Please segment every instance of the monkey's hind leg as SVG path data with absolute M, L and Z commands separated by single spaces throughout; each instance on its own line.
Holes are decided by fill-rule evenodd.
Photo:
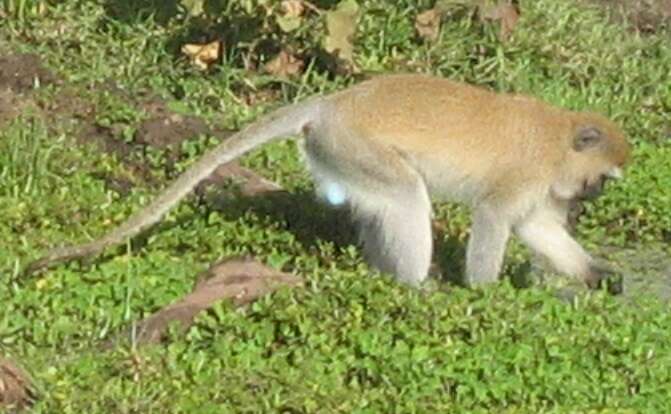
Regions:
M 352 198 L 354 216 L 359 226 L 359 238 L 363 245 L 363 253 L 367 262 L 381 271 L 393 274 L 399 281 L 416 286 L 426 279 L 431 262 L 432 252 L 432 241 L 430 220 L 431 216 L 431 204 L 426 188 L 421 179 L 417 178 L 416 184 L 410 188 L 389 189 L 389 197 L 375 197 L 375 200 L 357 200 L 356 196 Z

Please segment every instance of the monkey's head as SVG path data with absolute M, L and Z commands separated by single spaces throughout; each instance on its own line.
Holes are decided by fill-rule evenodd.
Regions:
M 611 121 L 599 115 L 582 113 L 576 113 L 571 133 L 568 139 L 568 153 L 565 158 L 558 182 L 553 186 L 552 191 L 556 197 L 566 200 L 580 200 L 591 199 L 599 195 L 602 191 L 606 181 L 612 178 L 621 178 L 623 169 L 630 156 L 630 146 L 620 128 Z

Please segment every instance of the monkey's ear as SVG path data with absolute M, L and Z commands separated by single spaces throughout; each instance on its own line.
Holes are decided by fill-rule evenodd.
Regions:
M 603 133 L 597 127 L 591 126 L 580 127 L 573 141 L 573 149 L 578 152 L 580 152 L 594 147 L 598 145 L 602 142 L 603 138 Z

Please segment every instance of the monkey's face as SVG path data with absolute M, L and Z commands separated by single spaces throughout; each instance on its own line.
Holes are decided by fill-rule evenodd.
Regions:
M 593 199 L 602 193 L 606 182 L 610 179 L 617 179 L 622 177 L 624 167 L 630 155 L 630 147 L 621 131 L 611 121 L 596 115 L 589 115 L 584 119 L 579 120 L 573 132 L 569 153 L 565 160 L 560 180 L 553 186 L 553 192 L 556 197 L 566 200 L 576 200 L 580 201 Z

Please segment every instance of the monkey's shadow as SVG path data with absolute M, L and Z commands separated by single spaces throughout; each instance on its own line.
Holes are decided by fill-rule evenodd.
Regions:
M 222 214 L 224 218 L 233 220 L 248 212 L 267 218 L 274 222 L 284 223 L 288 231 L 292 233 L 301 244 L 311 250 L 317 251 L 319 241 L 330 241 L 338 248 L 354 245 L 359 246 L 356 227 L 349 209 L 332 207 L 317 199 L 313 191 L 301 190 L 290 192 L 282 190 L 253 195 L 234 194 L 228 191 L 212 192 L 201 197 L 201 202 L 205 203 L 209 208 Z M 442 281 L 463 285 L 463 278 L 465 246 L 457 237 L 446 235 L 435 225 L 433 231 L 434 246 L 433 259 L 430 275 Z
M 279 190 L 253 195 L 246 195 L 229 191 L 211 191 L 200 197 L 201 201 L 209 209 L 219 212 L 224 218 L 234 220 L 247 213 L 252 213 L 258 216 L 268 218 L 274 222 L 284 223 L 287 230 L 291 232 L 301 244 L 307 247 L 316 247 L 318 240 L 325 240 L 333 242 L 338 248 L 357 243 L 356 229 L 347 210 L 342 208 L 332 208 L 317 200 L 313 192 L 305 190 L 298 190 L 294 192 Z

